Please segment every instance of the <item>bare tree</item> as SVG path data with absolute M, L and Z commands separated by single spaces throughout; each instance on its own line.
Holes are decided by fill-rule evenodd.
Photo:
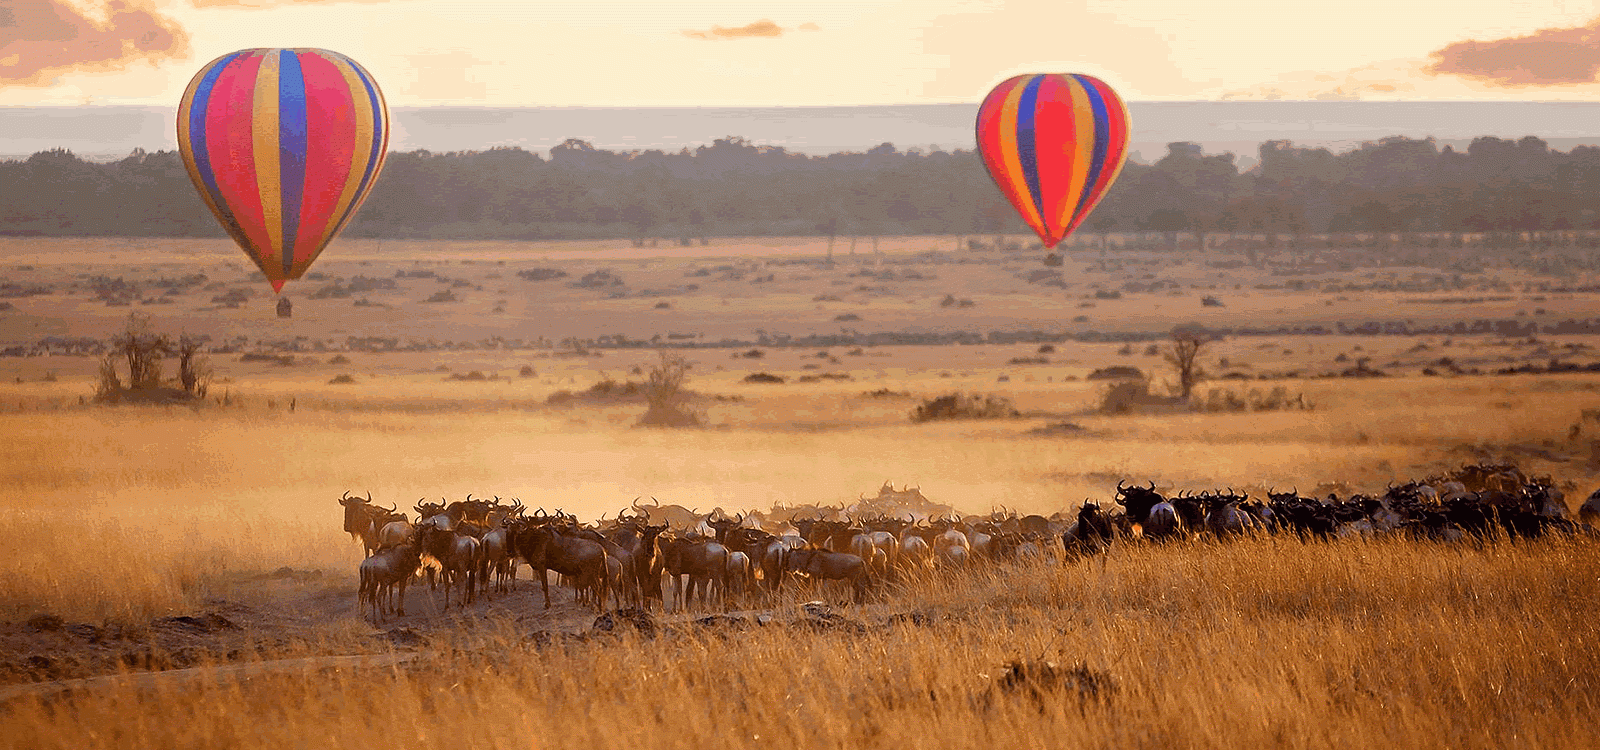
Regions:
M 205 398 L 212 375 L 212 369 L 207 357 L 199 353 L 202 343 L 198 338 L 181 335 L 175 349 L 179 360 L 179 381 L 186 392 L 201 398 Z
M 643 388 L 648 404 L 648 410 L 639 421 L 639 425 L 680 427 L 689 426 L 698 426 L 701 422 L 699 415 L 685 405 L 686 395 L 684 387 L 691 364 L 681 355 L 663 350 L 659 352 L 659 362 L 651 368 Z
M 148 316 L 130 313 L 125 329 L 122 333 L 113 338 L 112 349 L 124 357 L 127 361 L 129 373 L 128 388 L 134 390 L 151 390 L 160 387 L 162 372 L 162 358 L 172 352 L 172 344 L 168 335 L 155 333 L 151 330 Z
M 1169 349 L 1164 354 L 1165 359 L 1174 369 L 1178 375 L 1181 398 L 1188 399 L 1196 384 L 1205 378 L 1206 374 L 1199 364 L 1198 358 L 1201 351 L 1210 340 L 1209 336 L 1201 329 L 1195 327 L 1179 326 L 1171 331 Z

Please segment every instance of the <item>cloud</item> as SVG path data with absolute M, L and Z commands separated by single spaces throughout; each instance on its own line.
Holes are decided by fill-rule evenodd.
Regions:
M 170 58 L 184 58 L 189 54 L 189 35 L 176 20 L 160 13 L 146 0 L 110 0 L 103 5 L 103 14 L 89 15 L 81 7 L 65 0 L 0 0 L 0 79 L 0 84 L 49 87 L 58 75 L 71 72 L 118 72 L 141 60 L 153 65 Z
M 790 30 L 780 26 L 768 19 L 762 19 L 740 27 L 730 27 L 714 26 L 708 31 L 685 30 L 681 33 L 693 39 L 714 41 L 756 37 L 778 37 Z M 815 31 L 821 29 L 816 24 L 807 22 L 798 28 L 803 31 Z
M 1600 18 L 1582 27 L 1539 30 L 1530 35 L 1483 42 L 1471 40 L 1451 44 L 1429 54 L 1434 61 L 1427 69 L 1428 74 L 1461 76 L 1504 87 L 1594 83 L 1600 70 Z

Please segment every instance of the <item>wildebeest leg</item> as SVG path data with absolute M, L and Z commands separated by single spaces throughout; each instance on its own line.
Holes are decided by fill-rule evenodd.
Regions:
M 548 570 L 541 568 L 534 568 L 543 587 L 544 599 L 544 605 L 545 609 L 549 609 L 551 605 L 549 593 L 549 583 Z

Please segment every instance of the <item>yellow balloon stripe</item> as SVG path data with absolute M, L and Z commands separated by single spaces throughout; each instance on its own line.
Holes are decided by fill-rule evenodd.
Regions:
M 1087 92 L 1078 80 L 1070 76 L 1057 76 L 1070 93 L 1072 116 L 1075 126 L 1083 130 L 1073 140 L 1073 153 L 1070 178 L 1064 183 L 1070 188 L 1060 206 L 1060 215 L 1055 218 L 1051 225 L 1064 233 L 1070 225 L 1086 185 L 1088 170 L 1093 157 L 1095 134 L 1094 125 L 1096 118 Z
M 260 248 L 262 264 L 276 272 L 268 274 L 271 279 L 282 273 L 283 235 L 282 194 L 279 143 L 279 71 L 280 51 L 272 50 L 265 55 L 256 79 L 253 100 L 252 135 L 254 170 L 269 247 Z
M 370 150 L 375 124 L 368 93 L 359 73 L 340 56 L 329 56 L 325 58 L 337 66 L 350 92 L 355 123 L 355 132 L 352 142 L 355 152 L 352 156 L 350 171 L 341 193 L 330 214 L 330 218 L 317 245 L 317 254 L 347 222 L 340 220 L 351 207 L 366 171 L 370 156 Z
M 1018 207 L 1026 222 L 1033 226 L 1043 227 L 1045 224 L 1035 204 L 1038 199 L 1027 183 L 1017 136 L 1018 123 L 1021 101 L 1029 81 L 1022 81 L 1009 92 L 1001 108 L 999 130 L 1002 146 L 1000 150 L 1006 166 L 1004 173 L 1015 195 L 1022 197 L 1022 205 Z

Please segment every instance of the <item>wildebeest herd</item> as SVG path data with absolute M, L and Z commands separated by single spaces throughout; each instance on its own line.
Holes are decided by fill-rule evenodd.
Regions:
M 1600 490 L 1581 504 L 1575 522 L 1561 492 L 1548 477 L 1530 477 L 1511 465 L 1476 464 L 1423 480 L 1391 485 L 1380 495 L 1315 498 L 1269 489 L 1264 500 L 1233 489 L 1163 493 L 1151 482 L 1141 486 L 1119 482 L 1108 508 L 1088 499 L 1074 511 L 1025 515 L 1003 508 L 984 515 L 961 515 L 949 506 L 929 502 L 916 487 L 896 490 L 886 482 L 876 497 L 842 506 L 807 505 L 733 514 L 637 500 L 611 518 L 587 524 L 561 511 L 529 510 L 519 501 L 473 498 L 447 503 L 417 502 L 415 521 L 392 506 L 386 509 L 344 493 L 344 530 L 360 541 L 367 555 L 359 570 L 358 609 L 378 621 L 390 613 L 404 615 L 404 593 L 411 579 L 424 575 L 433 591 L 443 587 L 446 611 L 454 590 L 458 607 L 511 589 L 522 564 L 531 567 L 549 609 L 549 570 L 575 590 L 577 601 L 603 611 L 608 600 L 620 607 L 663 607 L 686 608 L 696 602 L 728 605 L 780 592 L 785 585 L 839 582 L 857 602 L 884 584 L 965 568 L 1009 562 L 1073 561 L 1106 553 L 1118 542 L 1165 542 L 1259 534 L 1285 535 L 1311 542 L 1351 536 L 1403 535 L 1433 542 L 1534 538 L 1554 533 L 1594 535 L 1600 519 Z

